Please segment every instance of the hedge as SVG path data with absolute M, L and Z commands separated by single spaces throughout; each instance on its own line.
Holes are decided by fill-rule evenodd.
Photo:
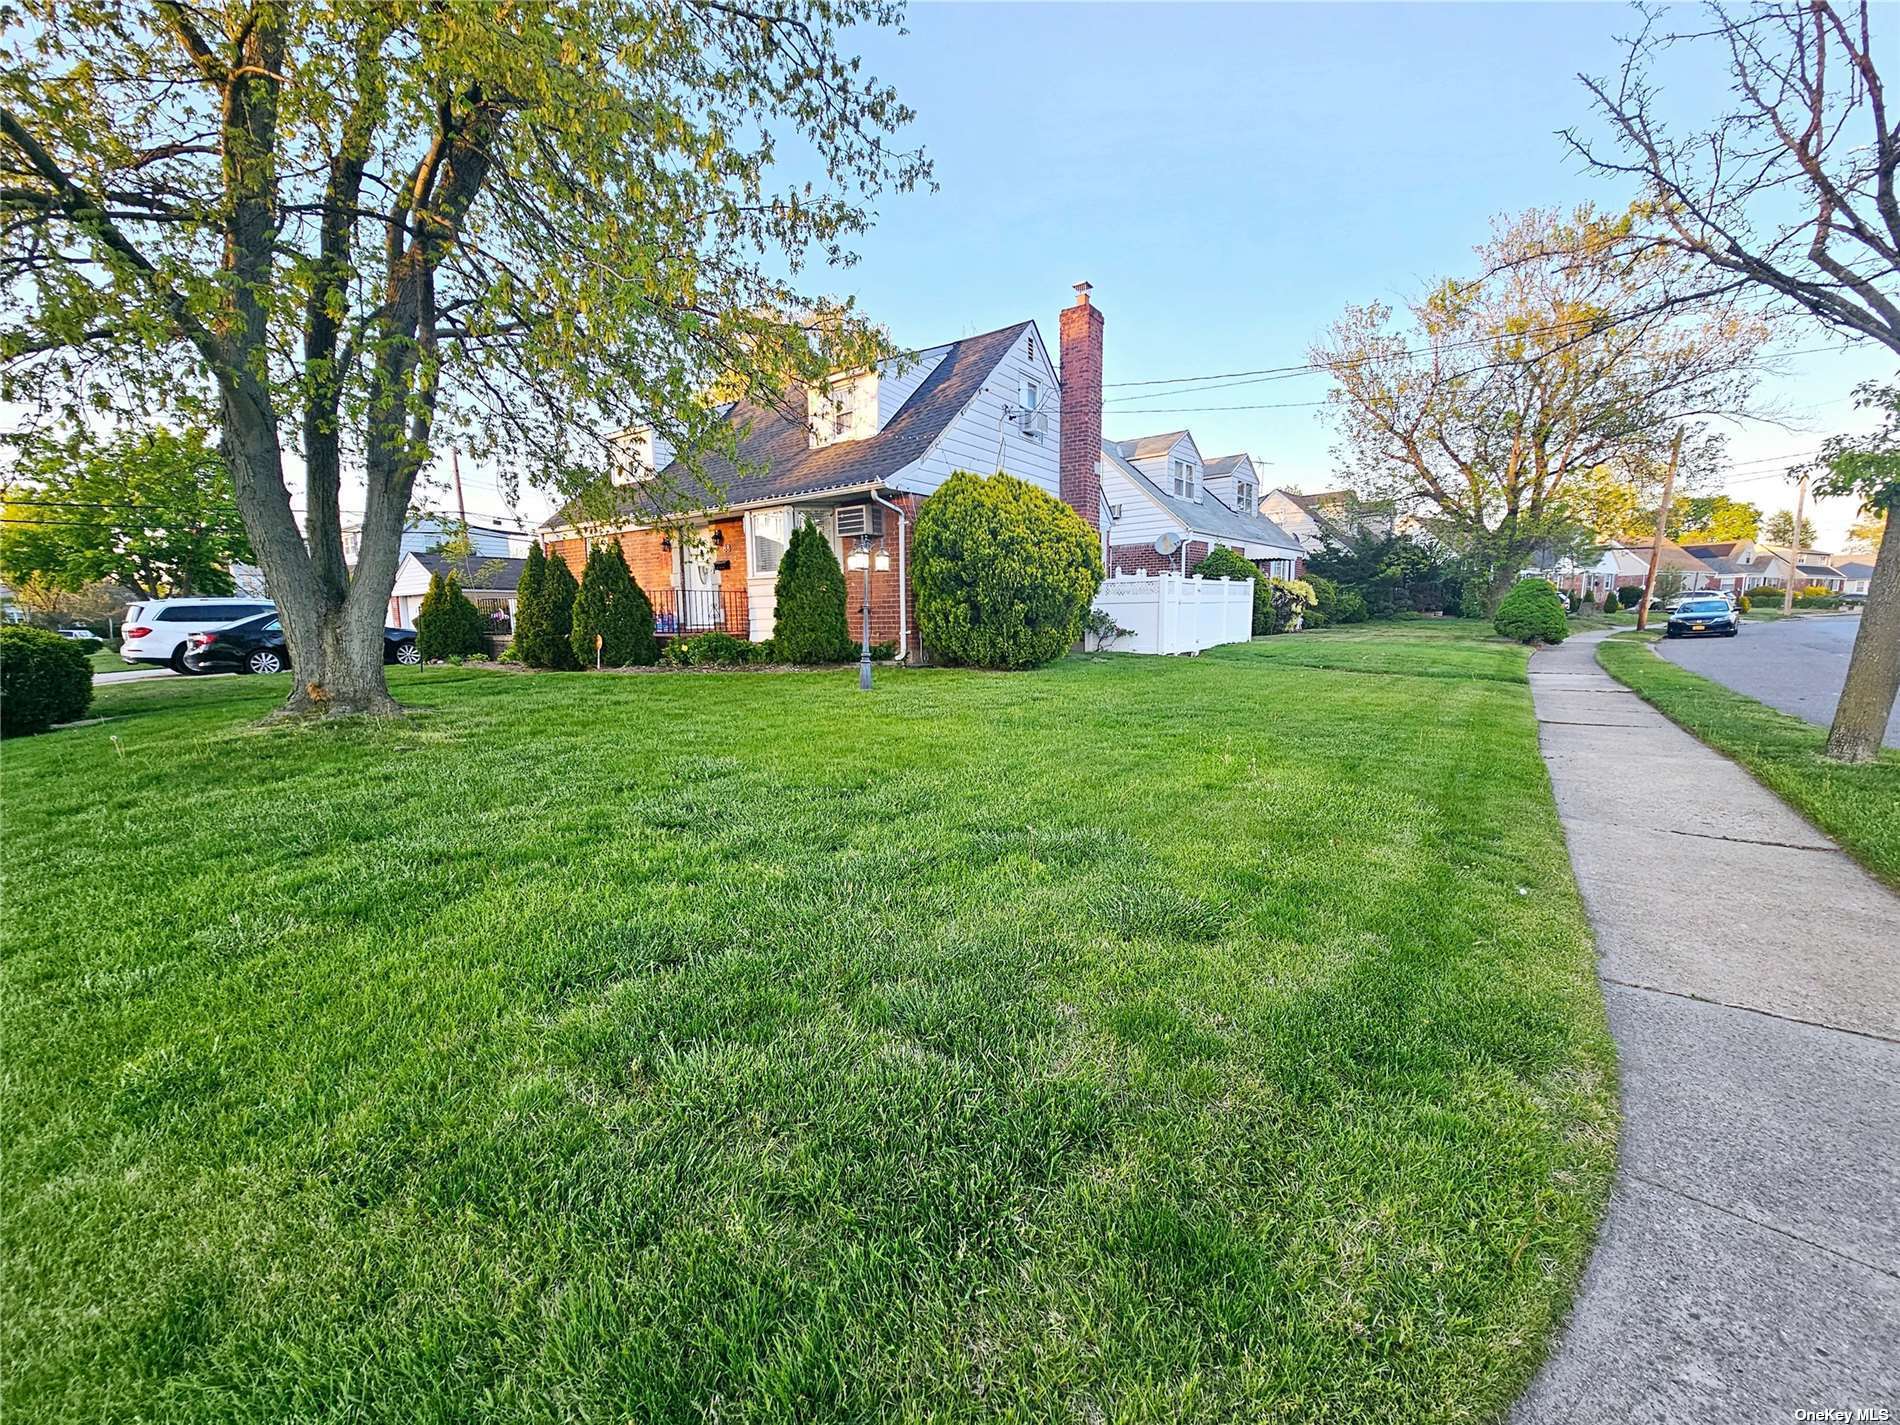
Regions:
M 918 513 L 913 540 L 913 578 L 920 635 L 933 656 L 944 662 L 1002 669 L 1037 667 L 1059 658 L 1076 644 L 1104 572 L 1098 536 L 1072 508 L 1037 487 L 1002 472 L 988 478 L 958 470 L 925 500 Z
M 42 732 L 53 724 L 78 720 L 89 709 L 92 698 L 92 671 L 89 658 L 74 641 L 62 638 L 50 631 L 19 625 L 0 626 L 0 735 L 11 736 Z
M 847 660 L 854 652 L 846 617 L 846 586 L 843 570 L 821 529 L 801 521 L 796 525 L 780 561 L 775 588 L 774 638 L 779 658 L 789 663 L 832 663 Z
M 1542 578 L 1531 577 L 1518 580 L 1500 603 L 1494 619 L 1494 627 L 1501 635 L 1526 643 L 1558 644 L 1567 637 L 1568 627 L 1562 598 L 1552 584 Z

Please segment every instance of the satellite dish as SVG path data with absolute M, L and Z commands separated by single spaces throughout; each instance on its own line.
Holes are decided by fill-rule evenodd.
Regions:
M 1180 535 L 1172 531 L 1164 531 L 1155 538 L 1153 546 L 1157 553 L 1163 556 L 1171 556 L 1179 550 L 1183 542 Z

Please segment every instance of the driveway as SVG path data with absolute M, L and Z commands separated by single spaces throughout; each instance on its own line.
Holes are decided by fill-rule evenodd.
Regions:
M 1811 615 L 1767 623 L 1745 621 L 1741 635 L 1732 639 L 1667 639 L 1656 645 L 1665 657 L 1680 666 L 1780 710 L 1824 727 L 1831 723 L 1861 619 L 1850 615 Z M 1900 746 L 1900 706 L 1897 702 L 1883 739 L 1889 746 Z
M 1618 1051 L 1624 1124 L 1612 1200 L 1565 1333 L 1512 1416 L 1513 1425 L 1645 1425 L 1649 1422 L 1789 1422 L 1802 1410 L 1900 1407 L 1900 999 L 1900 900 L 1744 771 L 1668 721 L 1595 665 L 1595 635 L 1535 654 L 1530 671 L 1539 735 L 1579 887 L 1597 939 L 1599 974 Z M 1765 631 L 1759 627 L 1709 650 L 1723 655 Z

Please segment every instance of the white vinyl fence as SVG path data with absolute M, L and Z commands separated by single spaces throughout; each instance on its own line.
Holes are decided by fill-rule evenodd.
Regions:
M 1131 575 L 1118 573 L 1102 583 L 1092 605 L 1129 632 L 1103 644 L 1107 650 L 1151 654 L 1193 654 L 1223 644 L 1249 641 L 1251 636 L 1253 580 L 1208 579 L 1174 573 L 1151 575 L 1139 570 Z

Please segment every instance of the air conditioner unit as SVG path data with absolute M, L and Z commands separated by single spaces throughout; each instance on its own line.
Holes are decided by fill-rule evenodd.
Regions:
M 883 534 L 883 508 L 869 503 L 840 507 L 836 513 L 836 529 L 839 537 L 877 537 Z
M 1015 412 L 1013 419 L 1025 435 L 1039 435 L 1046 434 L 1048 429 L 1048 418 L 1045 412 L 1035 409 L 1021 409 Z

